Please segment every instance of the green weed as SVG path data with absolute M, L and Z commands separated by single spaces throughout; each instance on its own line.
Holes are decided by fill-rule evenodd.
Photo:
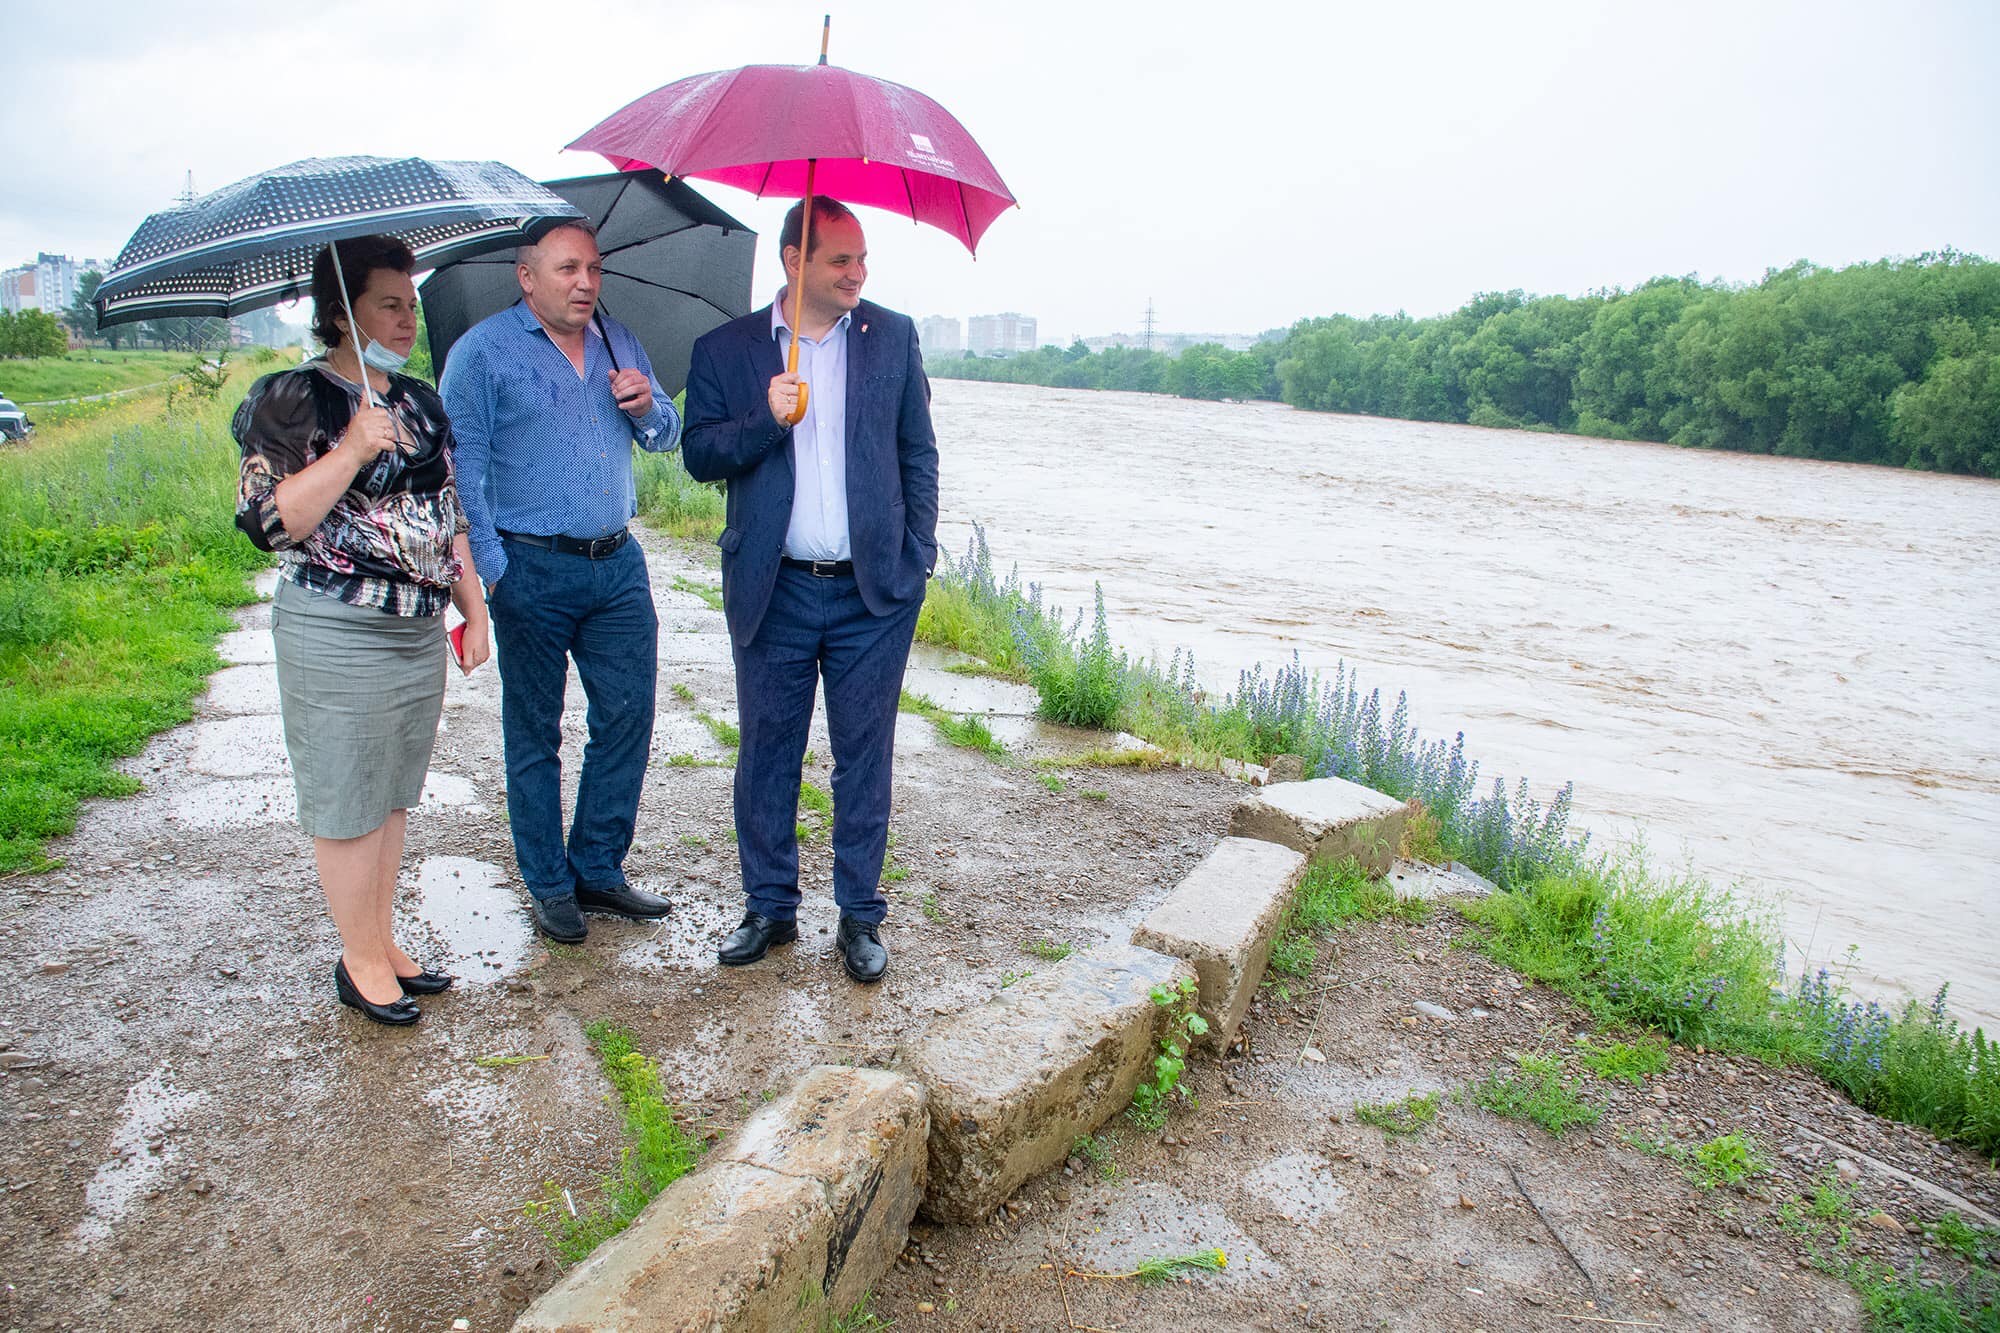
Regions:
M 1515 1055 L 1516 1073 L 1494 1071 L 1471 1088 L 1470 1095 L 1475 1104 L 1504 1117 L 1533 1121 L 1558 1139 L 1571 1128 L 1595 1124 L 1602 1116 L 1602 1108 L 1579 1097 L 1566 1080 L 1563 1062 L 1558 1057 L 1543 1055 Z
M 1711 1139 L 1697 1146 L 1688 1158 L 1698 1184 L 1709 1189 L 1740 1185 L 1754 1176 L 1767 1173 L 1771 1169 L 1769 1161 L 1755 1141 L 1741 1132 L 1730 1132 Z
M 719 611 L 723 610 L 723 596 L 720 588 L 712 585 L 698 583 L 678 575 L 673 578 L 671 586 L 677 591 L 695 595 L 712 610 Z
M 1642 1084 L 1645 1078 L 1666 1071 L 1669 1061 L 1666 1041 L 1655 1035 L 1641 1034 L 1630 1042 L 1614 1040 L 1600 1044 L 1585 1036 L 1577 1037 L 1576 1044 L 1577 1059 L 1599 1077 L 1608 1080 L 1620 1080 L 1636 1085 Z
M 1060 794 L 1068 784 L 1068 780 L 1052 773 L 1038 774 L 1038 780 L 1051 794 Z
M 1070 955 L 1074 948 L 1073 944 L 1045 939 L 1038 939 L 1023 945 L 1025 951 L 1040 959 L 1051 963 L 1060 961 Z
M 618 1173 L 601 1178 L 598 1199 L 579 1207 L 573 1193 L 549 1181 L 544 1188 L 544 1199 L 526 1204 L 524 1212 L 539 1225 L 566 1264 L 580 1261 L 604 1240 L 622 1231 L 653 1197 L 696 1165 L 703 1149 L 700 1142 L 686 1133 L 675 1118 L 676 1108 L 665 1099 L 655 1063 L 634 1049 L 630 1032 L 599 1020 L 584 1029 L 624 1110 L 624 1128 L 629 1142 L 621 1152 Z
M 740 748 L 740 730 L 736 725 L 703 711 L 697 711 L 694 716 L 709 732 L 718 745 L 730 749 Z
M 1088 788 L 1079 790 L 1079 795 L 1085 799 L 1102 802 L 1108 799 L 1108 792 L 1102 789 L 1095 789 Z
M 1167 1011 L 1166 1029 L 1155 1054 L 1151 1074 L 1136 1087 L 1127 1115 L 1141 1129 L 1156 1130 L 1163 1126 L 1174 1100 L 1193 1100 L 1181 1084 L 1191 1040 L 1208 1032 L 1208 1022 L 1194 1010 L 1198 989 L 1194 980 L 1183 977 L 1173 983 L 1153 987 L 1149 994 L 1154 1005 Z
M 800 810 L 820 815 L 830 820 L 833 813 L 833 804 L 831 794 L 810 780 L 801 780 L 798 804 Z
M 1354 1117 L 1363 1123 L 1372 1125 L 1392 1135 L 1403 1136 L 1419 1135 L 1437 1121 L 1441 1096 L 1437 1093 L 1419 1094 L 1412 1092 L 1403 1099 L 1394 1102 L 1357 1104 L 1354 1109 Z
M 1009 988 L 1018 982 L 1032 977 L 1034 973 L 1029 970 L 1009 970 L 1003 972 L 999 984 L 1000 990 Z
M 1071 1146 L 1070 1155 L 1096 1168 L 1099 1177 L 1107 1181 L 1115 1179 L 1119 1173 L 1119 1167 L 1112 1155 L 1112 1143 L 1107 1137 L 1098 1135 L 1077 1135 Z
M 1318 958 L 1318 947 L 1309 935 L 1298 931 L 1286 931 L 1273 940 L 1268 965 L 1270 970 L 1283 976 L 1302 978 L 1309 975 Z
M 920 907 L 925 917 L 933 923 L 942 923 L 945 919 L 945 915 L 935 892 L 927 892 L 920 901 Z
M 683 682 L 675 682 L 671 687 L 671 691 L 674 697 L 681 702 L 691 704 L 695 701 L 695 694 L 691 687 Z

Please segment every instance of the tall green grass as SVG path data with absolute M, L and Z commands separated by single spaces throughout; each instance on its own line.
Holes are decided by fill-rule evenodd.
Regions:
M 267 561 L 233 526 L 238 452 L 228 430 L 229 417 L 252 377 L 272 367 L 270 357 L 237 366 L 230 387 L 214 400 L 182 398 L 171 411 L 158 401 L 44 432 L 29 447 L 0 453 L 0 875 L 44 864 L 45 841 L 71 831 L 81 799 L 132 792 L 139 784 L 114 768 L 117 760 L 137 753 L 152 734 L 188 719 L 207 675 L 220 665 L 211 645 L 232 624 L 224 611 L 252 600 L 246 577 Z
M 30 358 L 0 361 L 0 395 L 20 404 L 105 393 L 172 380 L 192 361 L 192 354 L 157 351 L 111 351 L 87 348 L 62 357 Z M 30 407 L 29 415 L 40 421 L 41 414 Z
M 665 455 L 634 449 L 633 454 L 635 488 L 639 513 L 651 527 L 676 536 L 703 541 L 716 540 L 726 523 L 725 493 L 722 484 L 697 482 L 686 470 L 679 449 Z M 674 398 L 677 410 L 684 406 L 685 393 Z

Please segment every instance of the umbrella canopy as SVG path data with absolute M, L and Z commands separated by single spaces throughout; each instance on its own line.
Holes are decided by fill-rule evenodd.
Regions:
M 190 204 L 148 216 L 125 247 L 94 296 L 100 325 L 168 317 L 233 316 L 274 304 L 305 290 L 318 251 L 330 242 L 378 233 L 395 235 L 412 247 L 420 270 L 531 239 L 556 220 L 580 216 L 575 206 L 499 162 L 341 157 L 299 161 L 216 190 Z
M 633 171 L 550 182 L 546 188 L 569 202 L 596 225 L 604 269 L 600 308 L 629 327 L 646 351 L 661 385 L 669 395 L 681 391 L 694 341 L 709 329 L 750 311 L 755 234 L 681 181 L 669 181 L 654 171 Z M 434 368 L 442 374 L 451 345 L 474 324 L 521 299 L 512 253 L 462 261 L 439 269 L 422 284 L 421 296 Z
M 599 152 L 621 169 L 647 165 L 667 173 L 732 185 L 762 196 L 802 197 L 809 192 L 890 211 L 942 229 L 974 251 L 992 220 L 1016 201 L 973 137 L 936 101 L 908 87 L 822 63 L 803 66 L 762 65 L 693 76 L 664 86 L 632 102 L 569 144 L 569 148 Z M 809 187 L 808 163 L 817 167 Z

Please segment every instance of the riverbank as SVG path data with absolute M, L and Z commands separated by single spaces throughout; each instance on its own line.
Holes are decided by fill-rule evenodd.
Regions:
M 713 554 L 643 535 L 661 615 L 661 710 L 630 871 L 678 907 L 659 927 L 594 919 L 583 947 L 545 951 L 534 939 L 507 849 L 495 674 L 453 681 L 425 804 L 413 817 L 401 930 L 463 980 L 409 1033 L 370 1027 L 331 1001 L 332 933 L 313 888 L 309 841 L 292 826 L 263 605 L 249 607 L 193 724 L 161 735 L 124 767 L 146 790 L 87 808 L 56 872 L 0 881 L 0 1171 L 9 1328 L 65 1328 L 504 1328 L 561 1266 L 526 1206 L 565 1189 L 585 1209 L 625 1147 L 622 1117 L 584 1027 L 605 1019 L 630 1031 L 696 1141 L 718 1140 L 810 1064 L 887 1064 L 900 1041 L 1043 965 L 1049 952 L 1122 938 L 1215 843 L 1244 787 L 1215 773 L 1154 766 L 1040 768 L 1032 758 L 1075 759 L 1104 739 L 1003 714 L 990 720 L 1012 757 L 951 745 L 915 714 L 899 725 L 889 980 L 867 991 L 846 982 L 832 950 L 824 838 L 807 838 L 801 945 L 755 969 L 719 970 L 712 949 L 738 912 L 726 748 L 710 723 L 734 717 L 726 632 L 708 602 Z M 1188 1070 L 1198 1101 L 1149 1134 L 1121 1120 L 1058 1172 L 1028 1183 L 996 1226 L 918 1229 L 908 1262 L 880 1286 L 872 1309 L 902 1327 L 974 1328 L 1116 1326 L 1343 1327 L 1362 1309 L 1401 1327 L 1575 1328 L 1578 1319 L 1635 1318 L 1677 1327 L 1860 1328 L 1859 1306 L 1780 1222 L 1817 1199 L 1821 1172 L 1857 1167 L 1851 1198 L 1811 1232 L 1819 1252 L 1970 1282 L 1944 1214 L 2000 1213 L 2000 1181 L 1978 1157 L 1853 1109 L 1812 1074 L 1682 1049 L 1632 1090 L 1576 1072 L 1579 1096 L 1604 1107 L 1602 1121 L 1557 1140 L 1455 1098 L 1522 1052 L 1582 1061 L 1573 1039 L 1631 1040 L 1470 948 L 1467 924 L 1443 907 L 1355 921 L 1290 953 L 1296 978 L 1271 977 L 1238 1050 Z M 1734 1131 L 1751 1136 L 1775 1172 L 1703 1190 L 1668 1151 L 1629 1146 L 1622 1130 L 1687 1153 Z M 1155 1290 L 1057 1271 L 1118 1272 L 1125 1256 L 1220 1245 L 1230 1266 Z M 1389 1136 L 1360 1117 L 1411 1094 L 1438 1093 L 1436 1121 L 1419 1136 Z M 972 710 L 953 659 L 925 655 L 909 689 Z M 563 756 L 572 775 L 581 745 L 581 696 L 572 689 Z M 823 720 L 807 776 L 827 786 Z M 1928 1181 L 1956 1203 L 1909 1185 L 1888 1168 Z M 1881 1209 L 1905 1230 L 1867 1224 Z
M 1101 393 L 938 381 L 934 411 L 950 447 L 944 472 L 942 546 L 957 557 L 983 524 L 1002 577 L 1013 568 L 1072 616 L 1102 587 L 1112 642 L 1162 665 L 1193 655 L 1198 684 L 1215 697 L 1237 689 L 1240 671 L 1299 663 L 1331 682 L 1342 663 L 1390 705 L 1401 691 L 1431 739 L 1465 733 L 1483 779 L 1527 777 L 1539 802 L 1576 783 L 1571 827 L 1608 846 L 1643 836 L 1655 860 L 1777 903 L 1793 970 L 1832 964 L 1861 994 L 1888 1001 L 1955 982 L 1948 1004 L 1965 1024 L 2000 1025 L 2000 966 L 1984 942 L 2000 936 L 2000 899 L 1985 890 L 2000 859 L 2000 752 L 1984 706 L 2000 655 L 1977 627 L 2000 616 L 2000 592 L 1983 573 L 2000 555 L 2000 488 L 1990 481 L 1522 433 Z

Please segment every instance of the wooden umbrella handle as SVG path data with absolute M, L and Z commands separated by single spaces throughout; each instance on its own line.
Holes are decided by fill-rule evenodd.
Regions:
M 791 336 L 787 360 L 787 373 L 797 374 L 805 269 L 810 250 L 810 237 L 813 209 L 812 205 L 816 159 L 809 159 L 805 193 L 802 203 L 802 224 L 800 242 L 801 263 L 799 277 L 792 285 Z M 787 419 L 787 425 L 796 426 L 806 413 L 809 399 L 809 386 L 802 380 L 798 385 L 797 403 Z

